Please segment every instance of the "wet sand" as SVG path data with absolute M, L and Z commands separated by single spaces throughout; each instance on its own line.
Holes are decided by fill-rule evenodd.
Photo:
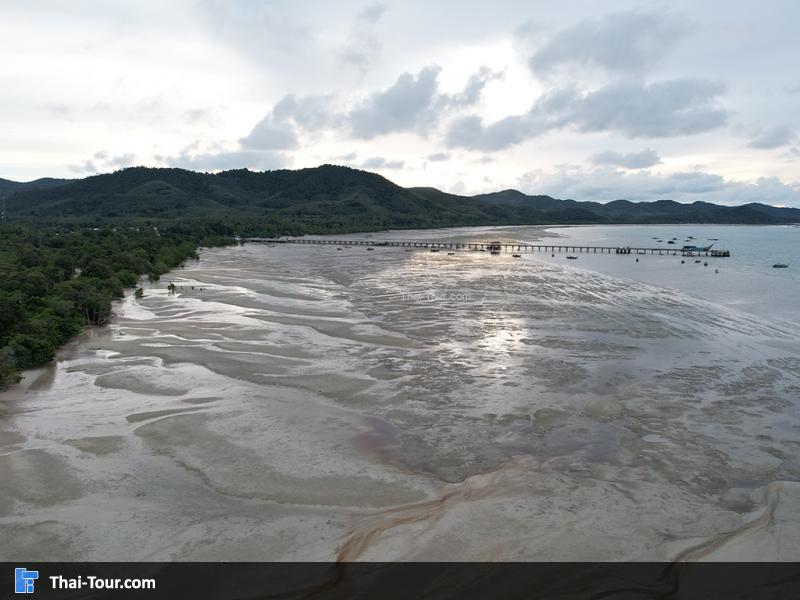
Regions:
M 22 384 L 0 395 L 0 560 L 800 560 L 800 416 L 800 325 L 771 320 L 652 285 L 616 278 L 531 256 L 520 259 L 461 251 L 452 256 L 416 250 L 253 245 L 203 251 L 202 257 L 145 288 L 144 299 L 125 298 L 109 327 L 91 329 L 63 349 L 55 365 L 29 373 Z M 498 238 L 542 233 L 527 227 L 519 230 L 416 232 L 416 237 Z M 180 287 L 174 296 L 165 291 L 170 280 Z

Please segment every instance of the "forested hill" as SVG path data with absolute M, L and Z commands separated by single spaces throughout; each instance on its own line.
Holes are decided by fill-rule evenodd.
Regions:
M 244 169 L 209 174 L 184 170 L 137 167 L 76 180 L 40 180 L 25 185 L 0 179 L 0 195 L 6 195 L 8 219 L 44 223 L 71 221 L 106 223 L 141 219 L 151 221 L 180 219 L 221 221 L 253 231 L 270 224 L 269 229 L 281 224 L 293 231 L 351 231 L 360 229 L 430 227 L 489 224 L 593 223 L 744 223 L 763 224 L 800 222 L 800 209 L 779 208 L 757 203 L 731 207 L 702 202 L 683 204 L 669 200 L 633 203 L 622 199 L 605 204 L 527 195 L 513 189 L 469 197 L 449 194 L 434 188 L 403 188 L 374 173 L 339 166 L 325 165 L 316 168 L 254 172 Z

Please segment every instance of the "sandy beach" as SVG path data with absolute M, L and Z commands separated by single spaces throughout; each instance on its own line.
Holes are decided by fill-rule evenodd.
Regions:
M 201 257 L 146 287 L 144 298 L 125 297 L 108 327 L 90 329 L 63 349 L 54 365 L 26 374 L 25 381 L 0 396 L 0 560 L 800 560 L 800 419 L 800 326 L 785 320 L 772 320 L 665 288 L 542 259 L 461 251 L 452 256 L 421 251 L 250 244 L 202 251 Z M 541 236 L 540 227 L 487 231 L 449 230 L 448 237 Z

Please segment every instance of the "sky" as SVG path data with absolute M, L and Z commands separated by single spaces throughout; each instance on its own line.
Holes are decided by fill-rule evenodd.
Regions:
M 0 0 L 0 177 L 21 181 L 45 177 L 81 177 L 137 165 L 187 168 L 207 172 L 245 167 L 254 170 L 313 167 L 327 162 L 375 171 L 403 186 L 433 186 L 453 193 L 470 194 L 513 188 L 526 192 L 592 201 L 669 199 L 739 204 L 755 201 L 800 208 L 800 35 L 800 4 L 794 0 L 630 2 L 621 0 L 540 2 L 528 0 L 394 2 L 245 0 L 104 0 Z

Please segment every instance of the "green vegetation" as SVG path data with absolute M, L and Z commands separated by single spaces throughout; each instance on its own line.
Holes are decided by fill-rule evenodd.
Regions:
M 197 247 L 233 243 L 235 233 L 241 237 L 341 233 L 390 229 L 493 225 L 622 223 L 800 223 L 800 209 L 778 208 L 755 203 L 735 208 L 700 202 L 687 205 L 667 200 L 638 203 L 619 200 L 605 204 L 532 196 L 513 190 L 468 197 L 449 194 L 433 188 L 403 188 L 378 175 L 349 168 L 325 165 L 311 169 L 253 172 L 243 169 L 212 174 L 173 169 L 132 168 L 77 180 L 41 179 L 27 184 L 0 179 L 0 195 L 6 202 L 8 224 L 0 225 L 0 387 L 17 380 L 19 370 L 51 361 L 56 348 L 88 324 L 103 324 L 111 315 L 111 301 L 122 296 L 125 287 L 136 287 L 142 275 L 152 282 L 188 258 L 196 258 Z M 140 299 L 145 291 L 138 286 L 133 294 Z
M 0 194 L 11 194 L 7 199 L 8 218 L 15 222 L 26 221 L 41 224 L 85 223 L 118 225 L 122 221 L 165 223 L 179 219 L 183 223 L 221 221 L 241 235 L 274 235 L 282 233 L 339 233 L 369 230 L 484 225 L 623 223 L 783 223 L 800 221 L 800 209 L 778 208 L 756 203 L 736 207 L 722 206 L 705 202 L 683 204 L 667 200 L 633 203 L 621 199 L 605 204 L 527 195 L 513 189 L 470 197 L 450 194 L 433 188 L 403 188 L 374 173 L 325 164 L 317 168 L 255 172 L 243 169 L 211 174 L 176 169 L 132 168 L 73 181 L 41 180 L 24 184 L 6 183 Z
M 187 259 L 197 258 L 197 247 L 232 243 L 233 239 L 223 226 L 176 226 L 156 229 L 152 227 L 88 228 L 73 229 L 62 227 L 37 228 L 5 225 L 0 228 L 0 389 L 18 380 L 20 370 L 52 361 L 56 349 L 85 326 L 105 323 L 111 315 L 113 299 L 122 298 L 124 288 L 136 286 L 141 274 L 148 274 L 151 279 L 177 266 Z M 140 298 L 144 291 L 139 287 L 135 293 Z

